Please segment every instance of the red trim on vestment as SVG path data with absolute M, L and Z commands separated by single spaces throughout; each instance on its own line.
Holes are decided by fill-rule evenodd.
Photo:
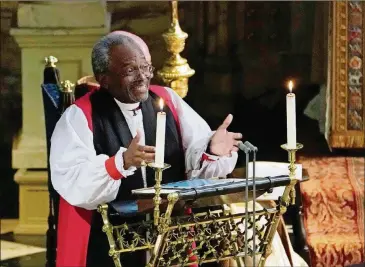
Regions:
M 206 161 L 211 161 L 212 162 L 217 160 L 213 158 L 212 158 L 208 155 L 204 153 L 203 154 L 201 160 L 201 162 Z
M 111 157 L 105 161 L 105 167 L 110 177 L 114 179 L 114 180 L 118 180 L 125 177 L 119 172 L 119 171 L 116 166 L 115 161 L 115 156 Z
M 77 100 L 76 100 L 74 104 L 80 108 L 83 112 L 87 120 L 89 129 L 93 132 L 92 113 L 92 109 L 90 99 L 91 94 L 96 91 L 100 88 L 94 85 L 92 86 L 89 85 L 89 90 L 90 92 L 86 94 Z M 105 166 L 108 173 L 110 177 L 116 180 L 123 178 L 123 175 L 120 173 L 115 164 L 115 156 L 112 157 L 105 161 Z
M 83 112 L 87 120 L 88 126 L 91 131 L 93 131 L 92 114 L 92 109 L 90 99 L 90 97 L 93 92 L 94 91 L 91 91 L 78 99 L 73 103 L 80 108 Z
M 93 211 L 73 206 L 61 197 L 60 198 L 57 235 L 57 248 L 56 267 L 86 267 L 88 245 Z M 89 92 L 74 102 L 74 104 L 82 110 L 87 120 L 88 126 L 91 131 L 93 131 L 91 112 L 90 96 L 92 92 Z M 92 89 L 89 91 L 93 91 L 96 89 Z
M 87 254 L 90 231 L 90 227 L 93 211 L 77 207 L 71 205 L 60 196 L 58 221 L 57 238 L 57 250 L 56 267 L 85 267 L 86 265 Z
M 217 160 L 212 158 L 208 155 L 209 154 L 204 153 L 203 152 L 200 162 L 200 168 L 201 168 L 204 161 L 207 161 L 212 162 Z
M 93 211 L 88 210 L 70 205 L 67 201 L 60 197 L 58 222 L 57 237 L 57 250 L 56 267 L 82 267 L 86 266 L 87 252 L 91 226 L 90 225 Z M 91 113 L 90 92 L 74 102 L 83 112 L 87 120 L 89 129 L 93 132 Z

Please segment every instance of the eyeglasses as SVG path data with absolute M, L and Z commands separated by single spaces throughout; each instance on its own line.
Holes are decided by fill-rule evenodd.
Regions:
M 145 65 L 130 67 L 127 68 L 121 72 L 122 77 L 133 76 L 140 74 L 139 73 L 140 70 L 143 74 L 148 76 L 153 74 L 153 71 L 156 69 L 151 65 L 149 64 L 145 64 Z

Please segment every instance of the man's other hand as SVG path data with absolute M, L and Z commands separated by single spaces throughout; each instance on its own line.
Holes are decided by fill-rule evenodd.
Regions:
M 131 142 L 128 148 L 123 154 L 124 165 L 124 169 L 126 170 L 132 166 L 137 167 L 137 168 L 142 166 L 146 163 L 151 162 L 153 162 L 155 158 L 155 147 L 149 146 L 143 146 L 138 144 L 140 140 L 140 132 L 139 134 L 138 130 L 136 135 Z
M 233 115 L 229 114 L 224 121 L 215 132 L 210 141 L 210 145 L 209 149 L 212 154 L 218 156 L 228 156 L 233 152 L 237 152 L 238 150 L 238 146 L 239 140 L 243 139 L 242 138 L 242 134 L 238 133 L 228 132 L 227 129 L 231 123 L 233 119 Z

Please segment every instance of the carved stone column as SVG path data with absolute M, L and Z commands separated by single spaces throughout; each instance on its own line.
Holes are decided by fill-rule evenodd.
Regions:
M 14 169 L 18 169 L 15 179 L 20 185 L 19 214 L 19 223 L 16 233 L 29 234 L 45 234 L 47 227 L 48 203 L 47 178 L 47 158 L 44 115 L 40 85 L 43 79 L 44 60 L 46 56 L 52 55 L 58 58 L 59 62 L 57 66 L 61 74 L 61 79 L 67 79 L 76 82 L 80 77 L 92 74 L 90 58 L 92 46 L 103 35 L 109 32 L 110 19 L 103 1 L 64 2 L 50 1 L 19 4 L 17 15 L 18 19 L 18 27 L 11 30 L 11 35 L 13 35 L 21 49 L 21 58 L 23 119 L 21 135 L 14 143 L 12 160 Z

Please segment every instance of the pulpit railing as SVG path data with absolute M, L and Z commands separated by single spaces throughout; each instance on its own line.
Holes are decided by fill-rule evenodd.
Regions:
M 295 152 L 302 147 L 299 143 L 296 149 L 289 149 L 289 175 L 248 179 L 197 179 L 162 185 L 160 183 L 162 179 L 162 169 L 154 167 L 155 173 L 156 186 L 152 188 L 145 188 L 132 191 L 138 200 L 132 201 L 119 201 L 99 206 L 98 211 L 103 219 L 103 230 L 106 234 L 110 247 L 109 254 L 113 259 L 116 267 L 122 267 L 120 256 L 124 254 L 139 250 L 150 250 L 151 256 L 146 266 L 186 266 L 211 262 L 218 262 L 231 259 L 236 260 L 238 266 L 246 266 L 256 262 L 263 267 L 266 259 L 271 252 L 271 244 L 281 216 L 292 202 L 295 195 L 293 190 L 296 182 L 295 173 Z M 243 202 L 251 201 L 254 194 L 256 198 L 278 186 L 285 186 L 284 194 L 278 199 L 276 208 L 247 209 L 242 213 L 234 213 L 226 206 L 239 198 Z M 143 220 L 137 223 L 130 224 L 124 223 L 115 225 L 111 223 L 113 217 L 133 216 L 144 214 L 154 215 L 151 220 Z M 189 215 L 181 215 L 180 212 L 190 210 Z M 249 194 L 244 194 L 247 188 Z M 281 146 L 287 150 L 287 146 Z M 252 207 L 256 207 L 254 202 Z

